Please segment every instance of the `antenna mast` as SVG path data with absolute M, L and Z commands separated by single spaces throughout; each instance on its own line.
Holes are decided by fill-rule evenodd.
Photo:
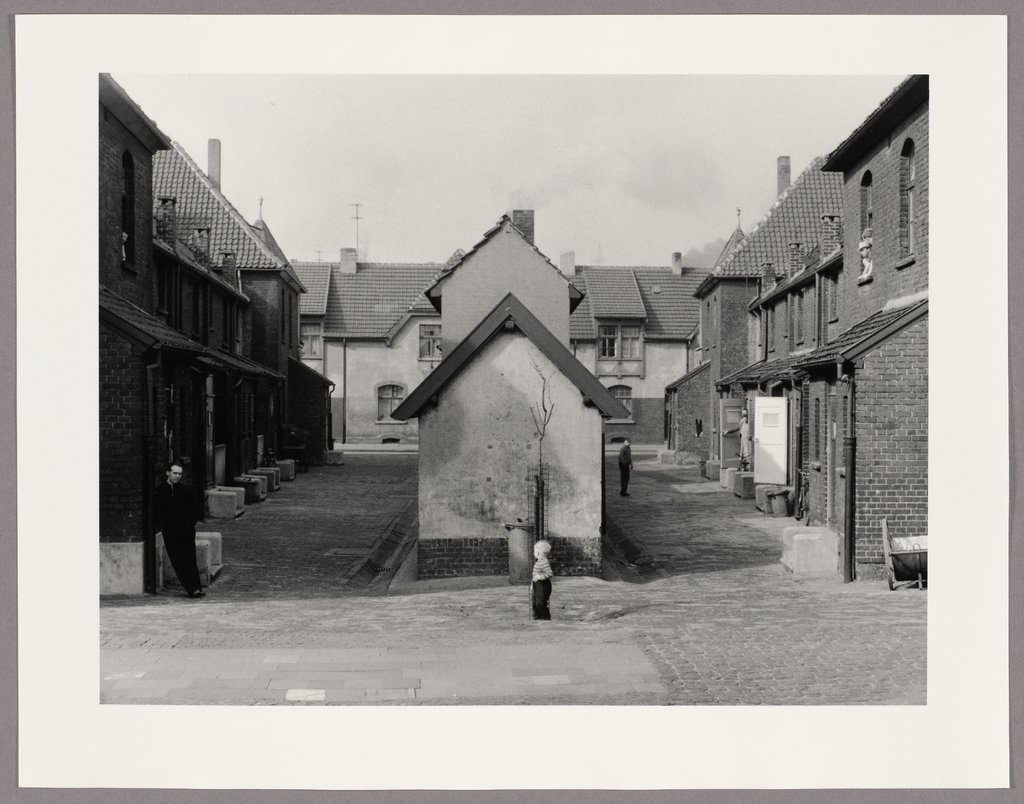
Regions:
M 355 208 L 355 215 L 351 218 L 356 221 L 356 250 L 357 256 L 359 249 L 359 222 L 361 218 L 359 214 L 359 209 L 362 204 L 360 203 L 349 204 Z

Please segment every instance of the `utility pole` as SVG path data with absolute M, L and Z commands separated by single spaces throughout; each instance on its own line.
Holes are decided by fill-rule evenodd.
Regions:
M 352 219 L 356 221 L 356 249 L 357 257 L 358 259 L 359 245 L 359 222 L 361 218 L 359 214 L 359 209 L 362 203 L 349 204 L 355 208 L 355 214 Z

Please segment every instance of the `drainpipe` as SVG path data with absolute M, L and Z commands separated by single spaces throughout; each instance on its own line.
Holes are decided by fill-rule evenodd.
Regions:
M 146 424 L 144 429 L 143 450 L 143 460 L 141 473 L 142 483 L 142 526 L 144 538 L 143 567 L 144 591 L 148 594 L 155 594 L 157 590 L 156 551 L 156 538 L 153 523 L 153 498 L 151 438 L 155 436 L 153 424 L 157 412 L 154 406 L 155 373 L 159 368 L 159 364 L 154 363 L 146 365 Z
M 347 390 L 348 386 L 347 377 L 347 339 L 342 338 L 342 345 L 343 350 L 342 361 L 342 368 L 343 390 L 342 400 L 343 404 L 341 430 L 341 439 L 343 444 L 347 443 Z
M 855 399 L 855 379 L 852 371 L 842 376 L 842 380 L 847 386 L 847 403 L 846 430 L 844 436 L 844 454 L 846 473 L 844 513 L 844 556 L 843 579 L 846 584 L 855 580 L 855 508 L 856 504 L 855 493 L 855 457 L 856 443 L 855 426 L 856 418 L 854 413 Z

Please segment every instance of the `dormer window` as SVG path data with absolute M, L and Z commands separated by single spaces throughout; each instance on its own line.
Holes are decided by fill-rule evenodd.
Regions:
M 640 325 L 614 325 L 600 325 L 598 338 L 599 358 L 604 359 L 637 360 L 641 359 L 642 341 L 642 333 Z

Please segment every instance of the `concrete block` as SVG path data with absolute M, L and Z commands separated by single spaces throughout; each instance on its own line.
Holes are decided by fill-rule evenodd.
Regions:
M 246 475 L 261 475 L 267 478 L 267 493 L 279 490 L 281 483 L 280 470 L 276 467 L 256 467 L 245 472 Z
M 209 555 L 209 561 L 211 568 L 216 567 L 219 569 L 223 564 L 223 543 L 222 534 L 218 532 L 210 532 L 203 531 L 195 533 L 197 541 L 202 540 L 209 542 L 210 546 Z
M 754 481 L 754 476 L 752 472 L 737 472 L 733 479 L 733 493 L 742 499 L 753 499 L 755 496 Z
M 243 489 L 245 493 L 244 500 L 245 504 L 252 504 L 260 502 L 267 496 L 263 489 L 263 485 L 260 480 L 254 477 L 242 476 L 237 476 L 231 479 L 230 487 L 238 487 Z
M 739 470 L 733 466 L 728 468 L 723 468 L 720 472 L 720 485 L 727 489 L 732 489 L 735 475 Z
M 248 480 L 255 480 L 259 485 L 259 489 L 258 493 L 260 502 L 265 499 L 269 491 L 270 478 L 265 475 L 259 474 L 251 474 L 247 472 L 240 476 Z
M 208 489 L 205 495 L 207 514 L 210 518 L 219 519 L 232 519 L 240 515 L 244 509 L 239 507 L 237 491 L 241 493 L 244 501 L 244 489 Z
M 216 573 L 211 573 L 211 540 L 199 538 L 201 534 L 197 533 L 196 544 L 196 562 L 201 581 L 204 587 L 209 584 L 211 576 Z M 163 582 L 162 578 L 174 574 L 173 566 L 161 540 L 160 563 L 162 565 L 161 586 Z M 220 534 L 210 534 L 219 537 Z
M 720 467 L 721 465 L 719 461 L 709 460 L 706 464 L 705 476 L 710 480 L 718 480 L 720 475 Z
M 285 459 L 277 461 L 277 466 L 280 471 L 282 481 L 293 481 L 296 475 L 295 462 L 293 459 Z
M 344 454 L 342 450 L 331 450 L 326 453 L 326 465 L 342 465 L 344 462 L 343 458 Z
M 100 595 L 144 595 L 144 546 L 142 542 L 132 542 L 130 543 L 100 543 Z
M 760 511 L 768 512 L 768 503 L 767 498 L 770 493 L 777 491 L 784 487 L 774 484 L 757 484 L 754 489 L 755 497 L 755 507 Z
M 782 537 L 783 541 L 782 563 L 789 571 L 799 575 L 829 575 L 838 573 L 839 535 L 826 527 L 809 527 L 801 525 L 783 527 Z

